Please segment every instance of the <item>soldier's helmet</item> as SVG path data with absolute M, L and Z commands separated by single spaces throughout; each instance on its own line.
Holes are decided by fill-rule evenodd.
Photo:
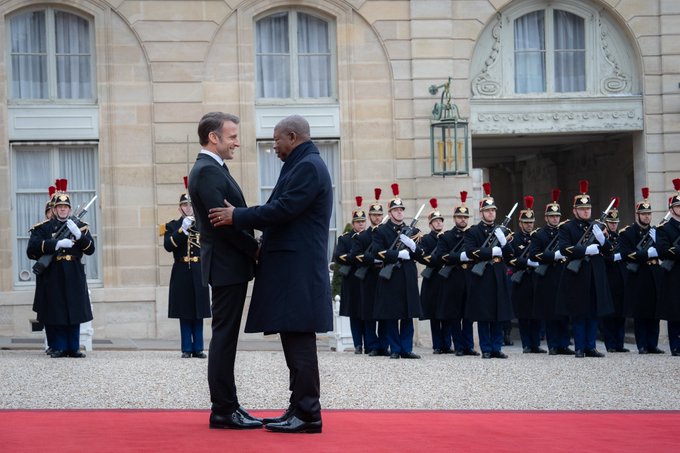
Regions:
M 461 191 L 460 194 L 461 200 L 461 204 L 454 209 L 454 211 L 453 215 L 456 216 L 470 217 L 469 211 L 469 209 L 465 204 L 467 198 L 468 192 L 466 191 Z
M 652 213 L 652 208 L 651 204 L 648 200 L 649 196 L 649 189 L 650 188 L 646 187 L 641 188 L 642 200 L 637 202 L 635 206 L 635 210 L 636 214 L 647 213 Z
M 364 199 L 360 196 L 356 196 L 355 199 L 357 207 L 352 213 L 352 222 L 359 221 L 365 221 L 367 217 L 366 212 L 361 208 L 363 200 Z
M 532 208 L 534 203 L 534 197 L 530 195 L 524 196 L 524 201 L 525 209 L 521 210 L 519 214 L 519 222 L 529 223 L 530 222 L 535 222 L 535 214 Z
M 377 214 L 382 215 L 383 213 L 383 208 L 379 201 L 381 194 L 382 190 L 379 188 L 375 188 L 374 191 L 375 199 L 375 203 L 371 204 L 369 210 L 369 214 Z
M 559 198 L 561 193 L 560 189 L 553 189 L 552 192 L 551 202 L 546 205 L 545 210 L 545 216 L 554 215 L 561 215 L 561 211 L 560 206 L 558 203 Z
M 52 198 L 52 205 L 55 207 L 61 205 L 65 205 L 69 207 L 72 207 L 69 195 L 67 193 L 67 187 L 68 183 L 67 179 L 57 179 L 55 182 L 55 186 L 56 190 Z
M 53 197 L 56 191 L 56 187 L 51 185 L 48 189 L 49 196 L 49 200 L 46 202 L 44 212 L 46 213 L 53 208 Z
M 605 218 L 605 222 L 613 223 L 617 223 L 620 222 L 620 218 L 618 208 L 620 202 L 620 198 L 618 197 L 612 197 L 612 199 L 614 203 L 612 207 Z
M 437 219 L 444 220 L 444 218 L 441 213 L 438 209 L 438 200 L 435 198 L 430 198 L 429 202 L 432 208 L 432 210 L 428 215 L 428 223 L 430 223 L 435 220 Z
M 583 208 L 592 207 L 590 195 L 588 195 L 589 183 L 587 180 L 582 180 L 579 182 L 580 194 L 574 197 L 573 208 Z
M 392 187 L 391 188 L 393 193 L 393 198 L 389 201 L 388 206 L 388 211 L 390 211 L 396 208 L 400 208 L 404 209 L 404 206 L 402 201 L 399 197 L 399 186 L 396 182 L 390 186 Z
M 495 201 L 491 194 L 491 189 L 490 182 L 485 182 L 487 183 L 483 183 L 484 197 L 480 200 L 479 209 L 481 211 L 488 209 L 496 209 Z
M 680 206 L 680 178 L 677 178 L 672 181 L 674 185 L 674 187 L 677 193 L 669 199 L 669 209 L 674 206 Z
M 188 190 L 188 178 L 189 177 L 185 176 L 183 178 L 185 190 L 185 192 L 180 195 L 179 203 L 180 205 L 185 204 L 191 203 L 191 200 L 187 190 Z

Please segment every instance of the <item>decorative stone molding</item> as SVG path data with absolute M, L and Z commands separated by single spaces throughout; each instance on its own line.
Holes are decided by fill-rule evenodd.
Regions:
M 479 74 L 472 79 L 472 89 L 474 96 L 499 96 L 501 89 L 501 83 L 493 78 L 490 73 L 490 69 L 497 64 L 501 49 L 501 37 L 502 25 L 500 13 L 497 17 L 497 23 L 492 29 L 491 33 L 493 40 L 490 52 L 484 63 L 484 66 Z
M 600 47 L 603 57 L 603 62 L 609 66 L 609 73 L 600 80 L 600 86 L 603 94 L 616 94 L 625 91 L 629 91 L 630 76 L 623 71 L 617 61 L 616 55 L 610 50 L 609 35 L 610 35 L 608 27 L 599 20 L 598 25 L 600 32 Z

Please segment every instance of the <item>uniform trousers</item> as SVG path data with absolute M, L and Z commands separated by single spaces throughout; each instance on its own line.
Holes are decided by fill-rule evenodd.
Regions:
M 80 347 L 79 341 L 80 333 L 80 324 L 74 324 L 70 325 L 49 325 L 52 332 L 53 340 L 53 350 L 56 351 L 77 352 Z
M 669 320 L 667 323 L 668 329 L 669 345 L 672 352 L 680 353 L 680 321 L 673 321 Z
M 350 317 L 350 328 L 354 344 L 355 350 L 359 350 L 364 346 L 369 347 L 365 345 L 365 330 L 364 321 L 357 317 Z
M 478 327 L 478 332 L 480 348 L 483 353 L 500 352 L 504 343 L 503 332 L 503 323 L 496 321 L 489 322 L 487 321 L 477 321 Z
M 202 352 L 204 348 L 203 329 L 203 319 L 198 319 L 194 320 L 190 319 L 180 319 L 181 349 L 183 353 L 187 353 Z
M 658 343 L 660 331 L 660 322 L 658 319 L 642 318 L 634 318 L 634 329 L 636 344 L 638 350 L 644 349 L 649 350 L 653 350 L 658 347 Z
M 51 325 L 44 325 L 45 335 L 48 347 L 54 350 L 55 350 L 54 345 L 54 339 L 53 326 Z
M 393 355 L 395 353 L 400 354 L 412 352 L 413 346 L 414 325 L 412 317 L 407 319 L 395 320 L 385 320 L 387 340 L 389 345 L 390 351 Z
M 547 320 L 545 324 L 546 341 L 549 349 L 561 349 L 569 347 L 570 342 L 570 338 L 568 321 L 565 319 L 559 319 L 557 320 Z
M 454 319 L 451 324 L 451 335 L 455 351 L 468 351 L 474 349 L 473 322 L 465 319 Z
M 312 422 L 321 420 L 320 391 L 320 382 L 317 353 L 316 336 L 315 332 L 281 332 L 280 337 L 285 359 L 289 370 L 289 389 L 291 390 L 290 403 L 293 409 L 293 415 L 305 422 Z
M 530 348 L 535 349 L 540 346 L 540 335 L 541 323 L 539 320 L 531 319 L 518 319 L 519 329 L 522 346 L 524 348 Z
M 607 349 L 619 349 L 624 347 L 625 327 L 625 317 L 605 317 L 601 319 L 600 323 L 602 334 L 604 338 L 604 342 Z
M 375 351 L 386 352 L 389 347 L 386 336 L 386 327 L 384 321 L 369 320 L 364 322 L 365 329 L 364 338 L 365 347 L 367 351 Z
M 431 319 L 430 323 L 432 339 L 432 344 L 433 350 L 447 351 L 451 350 L 452 340 L 452 331 L 451 333 L 452 326 L 449 321 L 435 319 Z

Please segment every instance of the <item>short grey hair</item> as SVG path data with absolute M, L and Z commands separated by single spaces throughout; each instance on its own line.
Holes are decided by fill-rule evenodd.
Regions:
M 291 115 L 279 121 L 275 127 L 275 130 L 278 130 L 286 132 L 293 132 L 298 136 L 305 140 L 309 139 L 311 135 L 310 131 L 310 127 L 308 121 L 300 115 Z

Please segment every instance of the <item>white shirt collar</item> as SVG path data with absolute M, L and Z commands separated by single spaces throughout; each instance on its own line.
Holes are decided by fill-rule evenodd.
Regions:
M 201 149 L 200 154 L 206 154 L 210 156 L 217 161 L 220 166 L 222 166 L 224 163 L 223 159 L 218 155 L 211 151 L 205 149 Z

